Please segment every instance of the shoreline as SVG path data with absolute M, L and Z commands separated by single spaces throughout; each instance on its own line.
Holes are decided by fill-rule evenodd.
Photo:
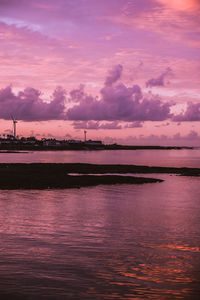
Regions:
M 128 173 L 133 174 L 174 174 L 182 176 L 200 176 L 200 168 L 186 168 L 164 167 L 153 167 L 133 165 L 114 165 L 69 163 L 0 163 L 0 189 L 60 189 L 77 188 L 91 186 L 96 186 L 102 184 L 106 185 L 121 184 L 138 184 L 162 182 L 162 179 L 133 176 L 123 176 Z M 78 174 L 76 176 L 68 174 L 72 173 Z M 122 174 L 124 175 L 114 175 L 115 173 Z
M 21 153 L 17 151 L 26 151 L 24 152 L 31 151 L 96 151 L 125 150 L 185 150 L 192 150 L 198 148 L 198 147 L 176 146 L 135 146 L 115 145 L 106 145 L 102 144 L 101 146 L 89 145 L 85 145 L 61 146 L 47 146 L 49 147 L 43 146 L 38 146 L 38 147 L 30 145 L 5 145 L 1 144 L 0 147 L 0 153 Z

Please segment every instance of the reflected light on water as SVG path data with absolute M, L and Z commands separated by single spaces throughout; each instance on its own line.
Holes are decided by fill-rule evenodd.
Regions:
M 82 163 L 105 164 L 132 164 L 154 166 L 184 167 L 200 167 L 200 149 L 184 149 L 180 150 L 126 150 L 84 151 L 32 151 L 25 153 L 0 153 L 0 162 L 3 163 L 61 163 Z
M 101 186 L 89 188 L 62 190 L 24 191 L 1 191 L 0 196 L 0 292 L 3 299 L 9 296 L 17 295 L 19 300 L 26 299 L 31 295 L 32 299 L 126 299 L 192 299 L 198 296 L 200 291 L 199 255 L 200 249 L 200 238 L 199 234 L 200 222 L 199 218 L 200 204 L 199 178 L 191 178 L 163 175 L 165 180 L 162 184 Z
M 156 247 L 158 248 L 167 250 L 169 249 L 174 250 L 185 251 L 189 252 L 200 253 L 200 247 L 192 247 L 188 245 L 179 245 L 167 244 L 165 245 L 154 246 L 152 247 Z

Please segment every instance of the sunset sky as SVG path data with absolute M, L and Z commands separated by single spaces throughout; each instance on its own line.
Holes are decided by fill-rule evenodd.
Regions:
M 12 129 L 11 114 L 17 119 L 17 135 L 22 136 L 34 135 L 38 138 L 47 137 L 83 139 L 83 130 L 87 130 L 87 138 L 100 139 L 106 142 L 116 142 L 128 144 L 200 145 L 200 0 L 27 0 L 0 0 L 0 55 L 1 61 L 0 84 L 0 134 L 9 134 Z

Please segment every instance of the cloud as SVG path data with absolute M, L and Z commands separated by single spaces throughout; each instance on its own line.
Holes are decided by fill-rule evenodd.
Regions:
M 185 121 L 200 121 L 200 103 L 191 103 L 191 102 L 187 104 L 187 106 L 186 111 L 178 115 L 174 115 L 172 119 L 174 121 L 180 122 Z
M 115 138 L 108 136 L 104 138 L 105 143 L 116 143 L 124 145 L 148 145 L 179 146 L 199 146 L 200 142 L 200 136 L 197 132 L 192 130 L 188 133 L 184 135 L 182 135 L 178 132 L 171 136 L 164 135 L 157 135 L 153 134 L 145 136 L 143 135 L 138 136 L 138 137 L 134 136 L 130 136 L 125 138 Z
M 105 86 L 110 86 L 115 83 L 115 82 L 121 78 L 122 73 L 123 69 L 122 65 L 119 64 L 119 65 L 114 66 L 109 72 L 109 73 L 105 81 Z
M 147 81 L 146 83 L 146 87 L 161 86 L 165 86 L 166 82 L 164 81 L 171 76 L 172 76 L 172 69 L 168 67 L 161 75 L 156 78 L 152 78 Z
M 0 118 L 8 120 L 12 114 L 16 119 L 26 121 L 68 120 L 74 122 L 74 128 L 103 129 L 114 129 L 142 127 L 142 122 L 147 121 L 162 121 L 170 119 L 175 122 L 190 121 L 200 121 L 200 103 L 188 103 L 187 109 L 178 115 L 172 114 L 171 109 L 174 103 L 164 101 L 157 95 L 150 94 L 144 95 L 139 85 L 127 86 L 121 82 L 117 82 L 121 75 L 122 69 L 122 65 L 116 65 L 109 73 L 105 81 L 105 84 L 101 90 L 99 96 L 93 96 L 86 93 L 82 84 L 76 89 L 71 90 L 67 96 L 65 90 L 61 87 L 57 87 L 50 98 L 46 101 L 39 90 L 29 87 L 15 94 L 10 86 L 0 90 Z M 168 68 L 162 75 L 162 79 L 172 70 Z M 119 122 L 128 122 L 129 124 L 122 127 Z M 166 124 L 161 126 L 168 126 L 168 122 Z
M 108 121 L 112 122 L 119 121 L 133 122 L 138 121 L 161 121 L 170 118 L 170 103 L 163 103 L 159 97 L 151 94 L 147 97 L 144 96 L 139 85 L 135 85 L 128 87 L 122 83 L 116 83 L 121 76 L 122 70 L 122 65 L 117 65 L 110 71 L 105 81 L 105 86 L 101 89 L 99 98 L 87 94 L 84 90 L 84 86 L 80 84 L 79 88 L 72 90 L 67 97 L 64 89 L 60 87 L 56 88 L 49 102 L 43 100 L 40 91 L 31 87 L 27 88 L 15 95 L 10 86 L 0 90 L 0 119 L 10 119 L 10 114 L 19 120 L 28 121 L 65 120 L 84 121 Z M 102 124 L 98 125 L 91 122 L 90 126 L 95 126 L 102 129 L 119 129 L 120 125 L 116 123 Z
M 65 94 L 65 90 L 60 87 L 56 88 L 52 96 L 52 101 L 48 103 L 43 101 L 41 98 L 41 92 L 33 88 L 27 88 L 24 90 L 19 92 L 17 96 L 13 93 L 12 88 L 9 86 L 4 89 L 0 89 L 0 118 L 5 119 L 9 119 L 12 114 L 16 119 L 26 121 L 34 121 L 57 120 L 62 120 L 66 119 L 65 112 L 65 103 L 66 99 Z
M 101 123 L 98 121 L 76 121 L 72 124 L 75 130 L 76 129 L 84 129 L 97 130 L 102 129 L 107 130 L 107 129 L 111 130 L 122 129 L 122 126 L 116 121 L 111 122 L 107 123 Z
M 72 134 L 71 136 L 68 132 L 65 136 L 66 139 L 72 139 Z
M 6 134 L 13 134 L 13 131 L 10 129 L 5 129 L 4 132 Z
M 116 121 L 112 121 L 114 122 L 105 123 L 101 124 L 100 128 L 103 129 L 108 129 L 113 130 L 114 128 L 114 130 L 118 129 L 122 129 L 122 126 Z
M 140 121 L 136 121 L 125 125 L 124 128 L 142 128 L 143 127 L 143 123 Z
M 85 96 L 84 89 L 84 85 L 82 84 L 80 84 L 79 88 L 75 89 L 74 88 L 71 92 L 70 90 L 70 97 L 68 99 L 69 102 L 73 102 L 73 103 L 82 101 L 83 100 Z
M 91 121 L 76 121 L 72 123 L 73 128 L 76 129 L 93 129 L 98 130 L 99 128 L 99 122 Z
M 71 99 L 68 100 L 77 102 L 73 107 L 68 109 L 67 113 L 67 117 L 69 120 L 86 121 L 91 120 L 100 121 L 104 120 L 109 121 L 124 121 L 128 122 L 139 121 L 160 121 L 168 119 L 170 116 L 170 103 L 163 103 L 159 97 L 152 94 L 148 97 L 143 96 L 140 86 L 134 84 L 132 87 L 128 87 L 121 83 L 112 84 L 119 78 L 119 76 L 113 75 L 113 77 L 109 75 L 106 80 L 105 85 L 100 92 L 100 98 L 93 97 L 85 93 L 82 86 L 78 89 L 75 90 L 70 93 Z M 116 73 L 111 71 L 110 74 L 115 74 Z M 114 68 L 115 71 L 119 68 Z
M 159 128 L 160 127 L 165 127 L 170 125 L 170 123 L 168 122 L 163 124 L 157 125 L 154 126 L 157 127 Z

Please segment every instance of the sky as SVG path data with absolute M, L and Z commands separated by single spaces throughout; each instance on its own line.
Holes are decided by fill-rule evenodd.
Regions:
M 200 146 L 200 0 L 34 0 L 0 0 L 0 57 L 1 61 L 0 84 L 0 135 L 10 134 L 12 130 L 11 114 L 18 120 L 17 127 L 17 136 L 31 136 L 64 139 L 84 139 L 84 130 L 87 130 L 87 139 L 100 139 L 106 143 L 178 145 Z

